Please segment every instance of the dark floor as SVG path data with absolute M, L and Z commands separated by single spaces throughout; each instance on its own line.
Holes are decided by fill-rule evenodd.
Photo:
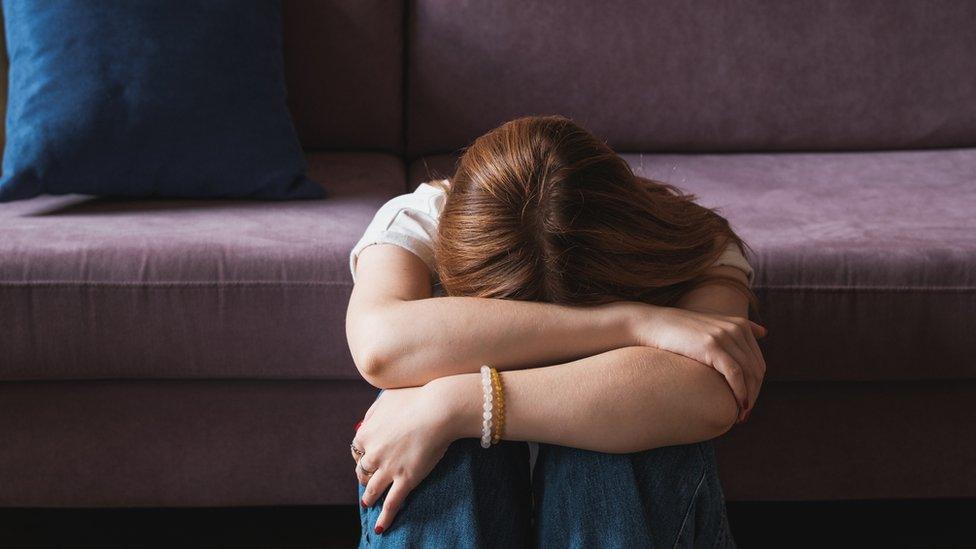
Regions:
M 354 547 L 358 539 L 358 510 L 353 506 L 332 507 L 237 508 L 225 509 L 0 509 L 0 549 L 97 547 L 101 549 L 124 548 L 297 548 Z M 940 500 L 824 503 L 728 503 L 730 521 L 740 547 L 976 547 L 973 525 L 976 520 L 976 500 Z

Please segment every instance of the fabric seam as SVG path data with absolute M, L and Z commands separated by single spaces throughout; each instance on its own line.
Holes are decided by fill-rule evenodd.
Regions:
M 694 508 L 696 499 L 700 491 L 706 477 L 708 471 L 707 464 L 703 468 L 702 473 L 695 490 L 692 495 L 689 504 L 677 533 L 674 543 L 672 547 L 675 548 L 677 547 L 685 528 L 692 509 Z M 700 445 L 698 449 L 700 457 L 703 463 L 707 463 Z
M 117 289 L 210 289 L 223 287 L 234 288 L 268 288 L 291 287 L 313 287 L 352 286 L 352 281 L 307 281 L 303 282 L 251 281 L 239 281 L 217 282 L 203 281 L 149 282 L 73 282 L 63 281 L 10 282 L 0 281 L 0 289 L 7 288 L 23 288 L 52 289 L 75 288 Z
M 95 288 L 153 288 L 168 289 L 228 287 L 286 287 L 353 286 L 352 280 L 347 281 L 228 281 L 224 282 L 206 281 L 192 281 L 148 282 L 136 281 L 127 282 L 105 281 L 0 281 L 0 288 L 60 288 L 64 287 Z M 752 289 L 759 291 L 808 291 L 812 292 L 891 293 L 976 293 L 976 287 L 955 286 L 930 287 L 886 286 L 756 286 Z

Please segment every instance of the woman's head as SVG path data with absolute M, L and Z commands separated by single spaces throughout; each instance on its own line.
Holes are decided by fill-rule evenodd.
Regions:
M 702 275 L 731 242 L 747 247 L 718 213 L 695 203 L 695 198 L 668 184 L 636 177 L 627 163 L 604 143 L 566 117 L 525 117 L 508 122 L 478 138 L 461 156 L 439 222 L 435 245 L 439 277 L 447 294 L 577 304 L 596 304 L 619 300 L 641 301 L 663 305 L 672 304 L 684 293 L 707 280 Z M 757 302 L 753 292 L 733 279 L 722 277 L 720 281 L 735 285 L 748 294 L 754 309 Z

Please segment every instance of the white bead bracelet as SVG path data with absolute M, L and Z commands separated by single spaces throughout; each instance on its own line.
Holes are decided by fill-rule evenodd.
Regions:
M 486 365 L 482 365 L 480 369 L 483 395 L 483 414 L 481 446 L 486 449 L 490 447 L 492 443 L 492 431 L 493 391 L 490 368 Z

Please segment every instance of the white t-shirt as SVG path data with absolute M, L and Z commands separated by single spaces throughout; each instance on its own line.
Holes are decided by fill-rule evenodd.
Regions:
M 433 251 L 433 238 L 436 233 L 438 220 L 445 204 L 446 194 L 440 187 L 426 183 L 421 183 L 414 192 L 397 196 L 387 201 L 376 213 L 364 233 L 350 253 L 350 267 L 354 282 L 357 260 L 360 252 L 369 245 L 381 243 L 395 244 L 413 253 L 425 262 L 434 280 L 435 289 L 431 295 L 444 294 L 436 279 L 437 274 Z M 750 287 L 754 279 L 754 271 L 737 245 L 732 242 L 713 265 L 732 265 L 745 271 Z M 530 475 L 534 468 L 538 452 L 538 443 L 529 442 L 530 460 Z

